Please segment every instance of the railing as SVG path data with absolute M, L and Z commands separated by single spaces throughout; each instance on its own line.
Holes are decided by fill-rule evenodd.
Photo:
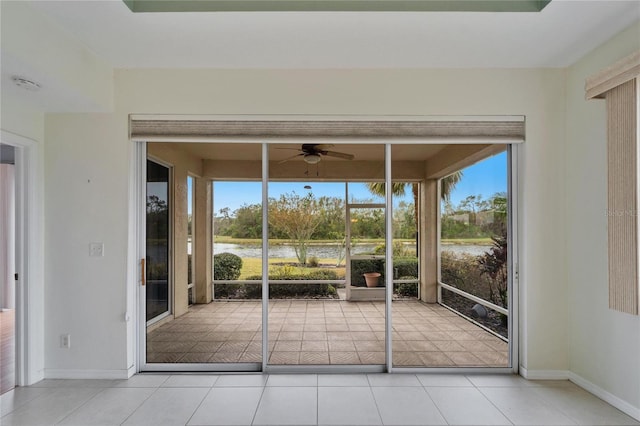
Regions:
M 284 280 L 270 279 L 267 284 L 333 284 L 346 284 L 346 280 Z M 211 284 L 215 285 L 240 284 L 262 284 L 262 280 L 214 280 Z
M 267 284 L 338 284 L 342 284 L 346 285 L 346 280 L 303 280 L 269 279 Z M 242 284 L 262 284 L 262 280 L 212 280 L 212 285 Z M 418 284 L 420 279 L 415 279 L 394 279 L 393 284 L 413 283 Z
M 493 303 L 459 289 L 450 285 L 441 282 L 437 282 L 439 286 L 459 295 L 464 297 L 475 302 L 498 312 L 508 317 L 509 312 L 506 308 L 499 306 Z

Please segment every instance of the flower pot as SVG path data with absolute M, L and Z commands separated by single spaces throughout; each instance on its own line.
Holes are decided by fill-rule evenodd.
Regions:
M 381 274 L 377 272 L 372 272 L 368 273 L 364 273 L 363 275 L 365 279 L 367 287 L 377 287 Z

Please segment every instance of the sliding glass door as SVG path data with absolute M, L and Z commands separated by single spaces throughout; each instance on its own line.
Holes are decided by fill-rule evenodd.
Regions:
M 511 149 L 503 144 L 388 144 L 196 143 L 147 143 L 144 195 L 145 199 L 144 279 L 145 369 L 195 371 L 395 371 L 410 368 L 511 368 L 514 333 L 512 265 L 514 261 L 511 204 Z

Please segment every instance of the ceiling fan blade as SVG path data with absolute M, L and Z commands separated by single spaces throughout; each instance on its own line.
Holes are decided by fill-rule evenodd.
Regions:
M 356 157 L 354 155 L 340 152 L 330 151 L 322 151 L 321 154 L 326 156 L 340 158 L 347 160 L 352 160 Z
M 283 150 L 293 150 L 301 152 L 301 149 L 299 148 L 293 148 L 279 147 L 275 147 L 272 149 Z
M 300 153 L 293 156 L 287 158 L 278 162 L 278 164 L 281 164 L 294 159 L 298 157 L 306 155 L 304 153 Z
M 323 151 L 327 149 L 327 148 L 331 148 L 335 146 L 336 145 L 330 144 L 317 144 L 316 146 L 315 144 L 315 149 L 319 151 Z

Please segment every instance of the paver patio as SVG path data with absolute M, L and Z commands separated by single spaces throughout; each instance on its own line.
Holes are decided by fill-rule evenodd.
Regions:
M 274 365 L 371 364 L 385 364 L 384 340 L 385 336 L 385 306 L 383 302 L 349 302 L 341 300 L 270 300 L 269 305 L 269 363 Z M 204 305 L 192 305 L 186 314 L 149 332 L 147 336 L 147 361 L 151 363 L 211 363 L 262 362 L 261 335 L 262 310 L 260 301 L 217 301 Z M 438 367 L 464 366 L 503 367 L 508 366 L 508 343 L 440 305 L 423 303 L 416 300 L 393 301 L 393 364 L 397 366 Z

